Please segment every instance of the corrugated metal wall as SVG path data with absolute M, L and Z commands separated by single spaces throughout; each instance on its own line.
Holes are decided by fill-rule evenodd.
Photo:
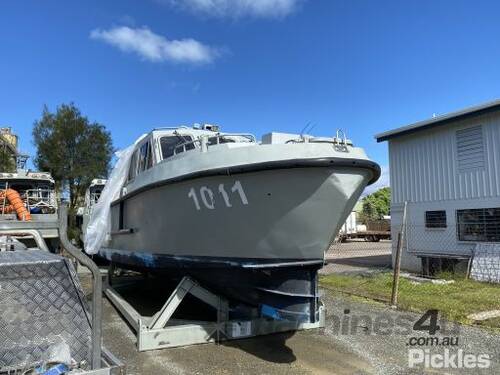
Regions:
M 435 129 L 424 131 L 389 140 L 390 177 L 392 192 L 392 203 L 397 204 L 405 201 L 416 202 L 495 197 L 500 197 L 500 113 L 478 117 L 474 119 L 461 121 Z M 482 135 L 484 143 L 484 167 L 465 171 L 459 171 L 457 155 L 457 130 L 472 127 L 482 125 Z

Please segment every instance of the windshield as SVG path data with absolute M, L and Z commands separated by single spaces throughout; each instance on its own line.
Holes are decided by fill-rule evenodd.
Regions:
M 192 142 L 192 137 L 188 136 L 175 135 L 171 136 L 165 136 L 160 138 L 160 143 L 162 155 L 162 159 L 166 159 L 172 156 L 177 153 L 180 153 L 186 151 L 192 150 L 195 148 L 194 144 L 188 142 Z M 178 147 L 184 144 L 187 144 L 183 147 Z

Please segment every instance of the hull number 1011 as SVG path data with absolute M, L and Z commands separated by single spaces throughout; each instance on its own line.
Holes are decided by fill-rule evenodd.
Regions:
M 197 210 L 204 208 L 212 210 L 216 208 L 216 202 L 222 201 L 226 207 L 231 208 L 235 198 L 237 200 L 239 199 L 243 205 L 248 205 L 248 201 L 241 182 L 238 179 L 228 191 L 227 191 L 224 184 L 219 184 L 216 194 L 211 188 L 202 185 L 199 189 L 191 188 L 188 193 L 188 197 L 192 199 Z

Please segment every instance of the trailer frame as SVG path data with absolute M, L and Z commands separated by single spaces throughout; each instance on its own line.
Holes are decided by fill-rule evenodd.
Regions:
M 282 320 L 277 320 L 265 317 L 259 317 L 256 309 L 245 319 L 229 319 L 229 303 L 225 297 L 215 294 L 188 276 L 182 278 L 161 308 L 152 316 L 143 316 L 121 295 L 111 286 L 112 270 L 108 275 L 108 281 L 105 285 L 104 293 L 110 302 L 129 324 L 136 333 L 138 351 L 144 351 L 208 343 L 212 342 L 217 343 L 221 341 L 247 338 L 281 332 L 320 328 L 325 327 L 326 310 L 320 300 L 318 302 L 314 321 L 301 322 Z M 217 314 L 217 321 L 173 319 L 172 316 L 183 300 L 189 293 L 202 302 L 214 308 Z

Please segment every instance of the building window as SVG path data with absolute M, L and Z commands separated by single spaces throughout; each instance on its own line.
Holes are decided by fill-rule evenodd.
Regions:
M 462 210 L 457 210 L 458 235 L 459 241 L 495 242 L 500 242 L 500 207 L 498 208 L 470 209 Z
M 481 125 L 459 130 L 456 133 L 457 156 L 458 172 L 466 172 L 484 168 L 485 164 L 484 149 L 483 134 Z
M 425 214 L 425 224 L 426 228 L 445 228 L 447 227 L 446 218 L 446 212 L 445 210 L 442 210 L 438 211 L 426 211 Z

